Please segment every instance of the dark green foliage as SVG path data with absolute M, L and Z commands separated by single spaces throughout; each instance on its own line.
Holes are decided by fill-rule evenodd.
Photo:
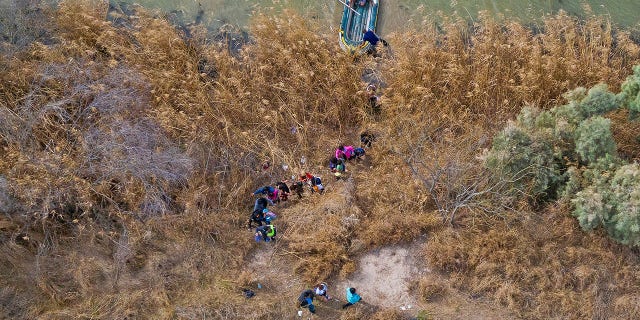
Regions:
M 629 109 L 631 118 L 636 118 L 640 110 L 640 66 L 634 66 L 634 74 L 628 77 L 626 81 L 622 85 L 622 90 L 619 97 L 623 105 Z

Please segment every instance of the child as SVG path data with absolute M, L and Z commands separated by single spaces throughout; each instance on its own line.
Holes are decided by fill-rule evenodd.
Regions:
M 332 173 L 341 172 L 341 173 L 346 171 L 346 167 L 343 160 L 335 157 L 334 157 L 330 159 L 329 164 L 329 168 Z
M 265 221 L 267 221 L 267 222 L 275 220 L 277 217 L 277 215 L 273 212 L 266 208 L 262 210 L 265 217 Z

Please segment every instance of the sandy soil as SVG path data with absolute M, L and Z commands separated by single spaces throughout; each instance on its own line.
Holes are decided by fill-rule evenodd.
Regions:
M 335 287 L 336 295 L 343 299 L 347 287 L 355 287 L 365 302 L 384 308 L 394 307 L 401 308 L 410 308 L 416 304 L 416 296 L 408 289 L 411 281 L 416 280 L 418 276 L 428 271 L 424 266 L 420 266 L 417 259 L 418 243 L 407 246 L 394 246 L 386 247 L 369 252 L 361 257 L 358 263 L 359 269 L 347 279 L 336 284 Z

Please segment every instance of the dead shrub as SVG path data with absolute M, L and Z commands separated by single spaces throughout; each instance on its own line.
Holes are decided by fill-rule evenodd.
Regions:
M 423 301 L 432 302 L 436 302 L 447 296 L 449 290 L 447 285 L 437 278 L 427 276 L 420 279 L 417 285 L 417 289 L 420 297 Z

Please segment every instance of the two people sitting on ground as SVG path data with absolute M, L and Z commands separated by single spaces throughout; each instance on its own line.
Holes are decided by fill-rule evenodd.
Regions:
M 350 145 L 344 146 L 346 145 L 341 145 L 336 149 L 335 154 L 335 158 L 340 159 L 344 160 L 342 161 L 357 159 L 361 159 L 365 156 L 366 152 L 363 148 L 354 148 L 354 147 Z
M 298 181 L 306 184 L 309 185 L 311 191 L 313 192 L 317 192 L 321 194 L 324 192 L 324 186 L 323 186 L 321 178 L 317 176 L 315 176 L 308 172 L 302 171 L 298 177 Z

